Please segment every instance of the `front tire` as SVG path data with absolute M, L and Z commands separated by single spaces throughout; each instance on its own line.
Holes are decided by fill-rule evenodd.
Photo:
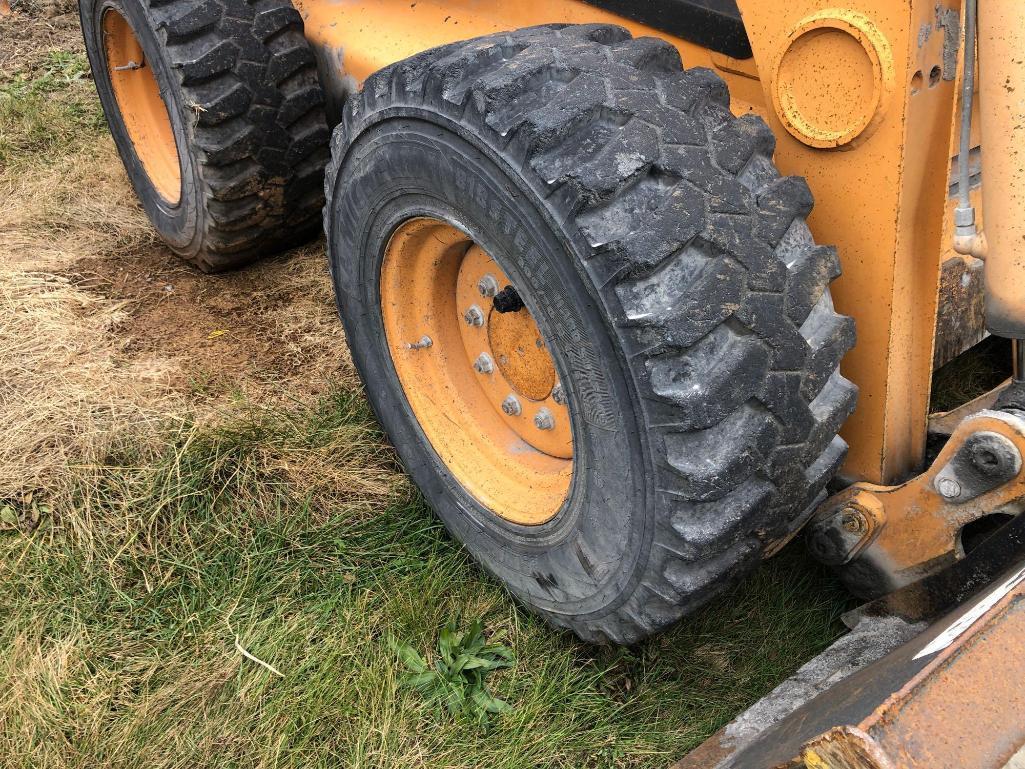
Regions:
M 329 251 L 339 310 L 373 406 L 406 467 L 451 532 L 526 605 L 588 640 L 630 643 L 664 628 L 723 589 L 801 526 L 846 453 L 837 431 L 854 406 L 856 390 L 837 370 L 841 356 L 853 343 L 853 322 L 834 312 L 827 283 L 839 273 L 835 250 L 815 246 L 804 220 L 812 201 L 803 180 L 779 176 L 771 161 L 773 138 L 760 118 L 733 118 L 723 82 L 706 69 L 682 70 L 677 50 L 657 39 L 633 39 L 621 27 L 555 25 L 486 37 L 429 51 L 373 75 L 350 105 L 334 137 L 325 211 Z M 573 437 L 568 480 L 557 505 L 536 520 L 519 517 L 509 494 L 488 496 L 489 482 L 504 466 L 479 448 L 461 459 L 453 446 L 487 433 L 490 372 L 447 373 L 468 363 L 447 328 L 468 310 L 436 289 L 396 293 L 391 263 L 412 222 L 427 220 L 449 228 L 448 245 L 429 260 L 403 251 L 409 285 L 419 285 L 418 264 L 443 265 L 480 249 L 507 275 L 537 327 L 566 396 Z M 505 441 L 508 463 L 550 452 L 535 447 L 529 430 Z M 406 326 L 392 322 L 402 301 L 415 308 Z M 524 483 L 519 499 L 530 499 L 535 487 Z M 440 276 L 460 273 L 456 260 Z

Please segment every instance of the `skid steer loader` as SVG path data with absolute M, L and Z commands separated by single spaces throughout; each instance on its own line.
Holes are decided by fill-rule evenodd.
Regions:
M 351 351 L 377 415 L 406 468 L 451 533 L 528 608 L 591 642 L 633 643 L 681 619 L 803 531 L 812 555 L 831 566 L 864 606 L 847 616 L 853 631 L 684 760 L 692 767 L 993 767 L 1025 765 L 1025 516 L 1025 472 L 1025 100 L 1025 4 L 1017 0 L 291 0 L 80 0 L 81 20 L 98 92 L 129 176 L 152 223 L 172 249 L 205 272 L 233 268 L 326 231 L 330 271 Z M 989 336 L 1011 339 L 1008 383 L 944 414 L 929 414 L 932 372 Z

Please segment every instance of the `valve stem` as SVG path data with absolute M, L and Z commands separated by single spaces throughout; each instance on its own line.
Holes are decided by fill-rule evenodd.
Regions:
M 407 343 L 403 346 L 407 349 L 424 349 L 429 348 L 433 345 L 433 341 L 429 336 L 425 335 L 417 342 L 413 343 Z

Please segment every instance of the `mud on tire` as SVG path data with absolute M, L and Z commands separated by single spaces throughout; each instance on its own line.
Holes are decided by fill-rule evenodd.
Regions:
M 837 369 L 854 340 L 853 321 L 834 311 L 828 285 L 840 272 L 836 251 L 815 244 L 805 222 L 813 199 L 803 179 L 781 176 L 773 165 L 774 138 L 761 118 L 732 116 L 725 83 L 706 68 L 683 70 L 677 50 L 658 39 L 634 39 L 620 27 L 552 25 L 485 37 L 428 51 L 373 75 L 353 100 L 333 138 L 325 214 L 338 306 L 373 405 L 405 465 L 453 534 L 526 605 L 590 641 L 633 642 L 659 630 L 693 610 L 753 567 L 768 549 L 801 527 L 846 453 L 837 431 L 855 405 L 856 389 Z M 574 418 L 574 484 L 562 513 L 545 526 L 514 527 L 500 521 L 459 489 L 415 425 L 384 348 L 374 280 L 390 225 L 424 209 L 446 211 L 477 239 L 490 239 L 493 257 L 533 285 L 533 314 L 564 368 Z
M 177 253 L 206 271 L 227 270 L 317 235 L 323 199 L 323 170 L 328 158 L 329 131 L 313 53 L 303 33 L 302 18 L 287 0 L 79 0 L 85 41 L 100 98 L 116 143 L 142 205 L 162 237 Z M 122 15 L 131 26 L 166 104 L 178 150 L 181 176 L 181 197 L 175 204 L 158 194 L 134 148 L 112 85 L 104 38 L 103 18 L 110 12 Z

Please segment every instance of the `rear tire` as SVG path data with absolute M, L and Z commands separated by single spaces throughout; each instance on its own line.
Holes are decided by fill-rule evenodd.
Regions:
M 412 477 L 453 534 L 527 606 L 588 640 L 630 643 L 661 630 L 736 580 L 802 525 L 846 453 L 837 430 L 853 408 L 857 391 L 838 371 L 839 360 L 854 342 L 853 321 L 834 312 L 827 284 L 840 273 L 835 250 L 816 246 L 804 221 L 813 201 L 803 179 L 779 176 L 771 160 L 775 140 L 761 119 L 731 115 L 725 85 L 707 69 L 682 70 L 677 50 L 657 39 L 634 39 L 618 26 L 552 26 L 475 39 L 429 51 L 374 74 L 351 102 L 333 140 L 325 213 L 329 252 L 339 310 L 373 407 Z M 449 222 L 486 250 L 512 280 L 543 335 L 569 397 L 574 443 L 572 484 L 559 514 L 539 525 L 515 525 L 470 494 L 424 433 L 398 377 L 382 314 L 381 268 L 390 240 L 404 223 L 424 215 Z
M 304 36 L 302 19 L 288 0 L 79 0 L 82 27 L 98 93 L 114 139 L 142 206 L 163 239 L 180 255 L 208 273 L 241 266 L 262 256 L 300 243 L 318 234 L 323 197 L 323 170 L 328 158 L 329 131 L 313 53 Z M 146 79 L 153 97 L 163 101 L 166 111 L 141 112 Z M 130 32 L 124 45 L 113 44 L 114 32 L 126 25 Z M 154 147 L 153 134 L 168 133 L 167 140 Z

